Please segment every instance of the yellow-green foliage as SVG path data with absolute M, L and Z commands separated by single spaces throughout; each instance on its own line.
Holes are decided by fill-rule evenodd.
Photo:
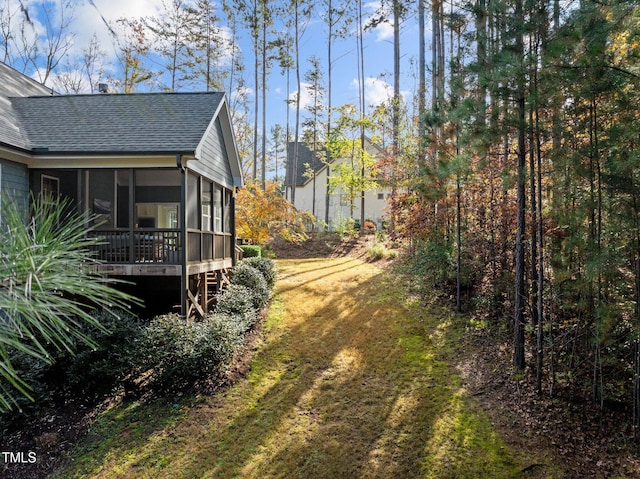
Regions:
M 236 200 L 236 229 L 238 237 L 252 242 L 257 245 L 264 245 L 275 236 L 279 236 L 289 241 L 298 241 L 306 239 L 306 225 L 314 223 L 315 219 L 309 212 L 300 212 L 281 194 L 276 183 L 267 181 L 264 190 L 258 182 L 250 182 L 238 192 Z
M 393 258 L 397 257 L 397 251 L 392 249 L 387 248 L 385 244 L 376 242 L 367 248 L 367 252 L 369 256 L 376 260 L 379 260 L 385 258 Z

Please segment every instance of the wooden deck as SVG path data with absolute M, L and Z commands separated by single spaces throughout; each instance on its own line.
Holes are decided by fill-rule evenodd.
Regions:
M 182 232 L 178 229 L 156 229 L 116 230 L 96 230 L 91 234 L 99 239 L 99 243 L 93 247 L 97 259 L 103 263 L 98 270 L 106 274 L 126 276 L 182 276 L 183 257 L 185 249 L 182 243 Z M 187 275 L 198 274 L 230 268 L 233 262 L 234 248 L 231 234 L 197 231 L 188 231 L 186 235 Z
M 242 258 L 242 250 L 234 244 L 232 235 L 228 234 L 198 231 L 183 232 L 178 229 L 156 229 L 116 230 L 98 230 L 91 233 L 100 240 L 93 248 L 97 259 L 101 262 L 96 268 L 98 272 L 109 276 L 130 277 L 180 277 L 182 301 L 181 312 L 187 318 L 204 316 L 211 308 L 216 295 L 229 281 L 229 272 L 236 262 Z M 182 246 L 186 236 L 186 249 Z

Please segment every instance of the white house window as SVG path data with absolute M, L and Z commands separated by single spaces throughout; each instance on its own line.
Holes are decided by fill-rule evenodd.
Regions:
M 212 184 L 207 182 L 203 182 L 202 197 L 202 203 L 201 207 L 202 211 L 202 231 L 212 231 L 212 194 L 211 192 L 212 188 Z
M 218 232 L 222 232 L 222 228 L 223 204 L 222 200 L 223 190 L 220 188 L 215 188 L 214 193 L 214 231 Z

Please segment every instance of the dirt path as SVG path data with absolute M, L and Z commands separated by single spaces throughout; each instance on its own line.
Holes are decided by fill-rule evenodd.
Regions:
M 265 331 L 264 341 L 258 346 L 249 375 L 220 395 L 194 407 L 174 423 L 137 441 L 135 448 L 122 447 L 105 456 L 99 470 L 92 470 L 87 477 L 218 478 L 415 478 L 478 478 L 525 477 L 530 458 L 521 458 L 510 451 L 495 432 L 487 418 L 467 395 L 449 361 L 456 355 L 457 336 L 450 316 L 438 311 L 428 311 L 406 296 L 392 275 L 354 258 L 279 260 L 280 278 Z

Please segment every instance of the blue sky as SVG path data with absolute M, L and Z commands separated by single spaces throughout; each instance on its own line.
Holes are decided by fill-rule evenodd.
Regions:
M 79 0 L 69 29 L 75 34 L 74 45 L 70 53 L 78 53 L 87 46 L 95 33 L 107 55 L 107 66 L 115 57 L 115 51 L 112 45 L 112 39 L 105 22 L 113 22 L 121 17 L 138 18 L 157 14 L 162 4 L 161 0 Z M 388 99 L 392 94 L 393 49 L 391 25 L 383 24 L 365 35 L 365 93 L 367 105 L 376 105 Z M 352 37 L 335 42 L 334 52 L 333 99 L 334 106 L 346 103 L 357 103 L 358 92 L 356 62 L 356 40 Z M 412 76 L 411 60 L 417 59 L 417 44 L 418 40 L 417 21 L 411 15 L 402 25 L 401 44 L 403 78 L 401 88 L 406 101 L 411 99 L 410 92 L 416 89 L 416 81 Z M 306 59 L 313 55 L 318 56 L 326 69 L 326 27 L 316 12 L 309 23 L 302 39 L 301 61 L 303 73 L 310 68 Z M 275 66 L 269 79 L 268 106 L 268 124 L 284 123 L 286 115 L 286 79 Z M 240 43 L 248 68 L 252 63 L 253 54 L 247 34 L 243 32 Z M 42 8 L 42 1 L 32 0 L 22 0 L 23 4 L 32 12 Z M 245 77 L 249 90 L 250 103 L 253 103 L 253 78 L 249 67 Z M 378 0 L 365 4 L 365 12 L 372 12 L 380 5 Z M 17 6 L 20 0 L 0 0 L 0 4 Z M 295 91 L 295 76 L 292 76 L 291 91 Z M 306 97 L 304 89 L 301 97 L 303 104 Z M 57 5 L 62 0 L 56 0 Z

